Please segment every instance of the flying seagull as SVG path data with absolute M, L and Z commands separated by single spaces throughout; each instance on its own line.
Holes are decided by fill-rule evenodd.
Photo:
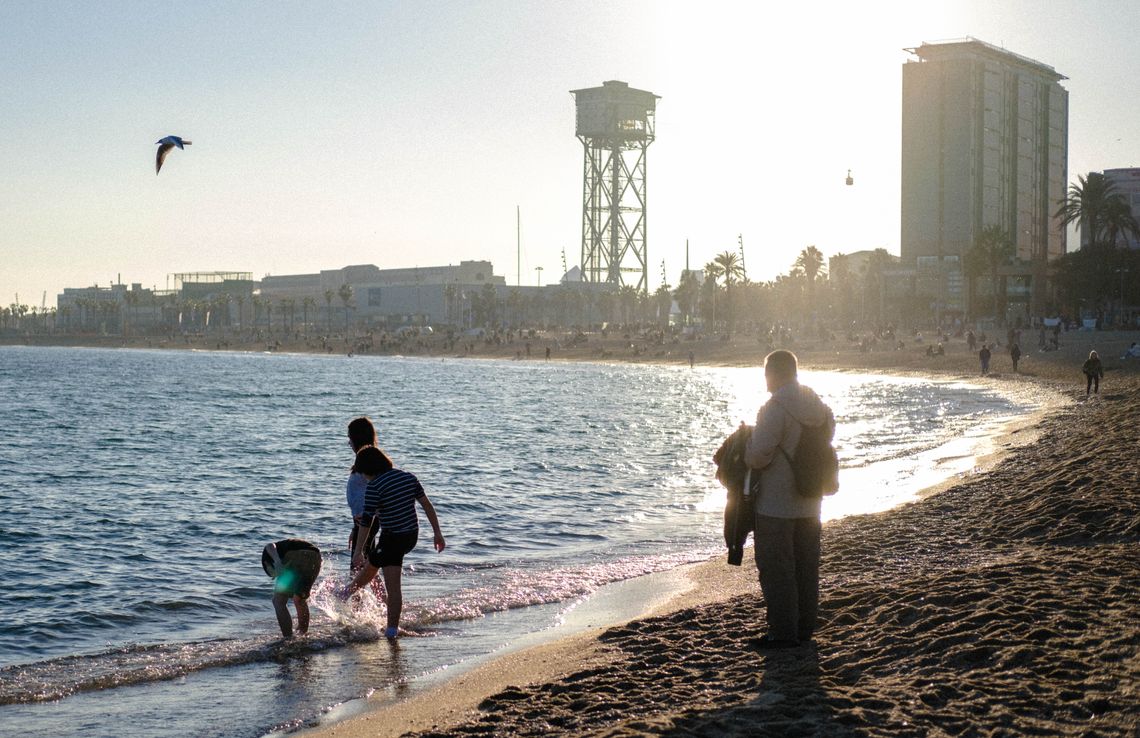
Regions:
M 175 147 L 183 149 L 185 145 L 191 145 L 192 141 L 184 140 L 180 136 L 169 135 L 156 142 L 159 146 L 156 157 L 156 175 L 159 173 L 164 161 L 171 149 Z

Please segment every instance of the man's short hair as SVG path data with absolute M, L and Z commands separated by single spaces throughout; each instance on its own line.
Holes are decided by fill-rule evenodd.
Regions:
M 798 364 L 797 358 L 792 352 L 785 350 L 776 350 L 767 355 L 764 363 L 765 373 L 774 376 L 785 379 L 793 379 L 797 376 Z

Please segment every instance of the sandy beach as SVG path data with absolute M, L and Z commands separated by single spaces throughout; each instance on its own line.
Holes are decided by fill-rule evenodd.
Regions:
M 793 735 L 1139 735 L 1140 727 L 1140 459 L 1140 362 L 1115 361 L 1133 338 L 1125 333 L 1112 345 L 1098 335 L 1075 334 L 1058 351 L 1026 356 L 1018 376 L 996 358 L 995 375 L 980 381 L 1032 381 L 1059 390 L 1074 400 L 1030 425 L 1013 428 L 992 468 L 896 510 L 840 520 L 824 527 L 820 629 L 814 642 L 795 650 L 761 654 L 748 645 L 763 629 L 763 605 L 752 564 L 736 569 L 716 559 L 686 571 L 693 588 L 635 620 L 501 657 L 404 701 L 313 731 L 312 735 L 344 737 L 410 735 L 705 735 L 712 736 Z M 931 360 L 918 350 L 859 355 L 802 351 L 806 366 L 976 376 L 976 359 L 961 346 Z M 1100 397 L 1086 402 L 1078 369 L 1093 342 L 1109 368 Z M 702 360 L 744 364 L 749 358 L 715 345 Z
M 894 511 L 837 520 L 824 527 L 820 627 L 814 642 L 789 651 L 760 653 L 748 643 L 763 631 L 763 603 L 749 556 L 739 569 L 717 559 L 685 569 L 689 588 L 628 622 L 594 628 L 554 642 L 507 654 L 392 704 L 310 731 L 308 735 L 344 737 L 412 735 L 705 735 L 709 736 L 800 735 L 1033 735 L 1140 736 L 1140 361 L 1119 358 L 1138 333 L 1069 333 L 1058 351 L 1027 353 L 1015 375 L 1005 352 L 996 349 L 991 376 L 980 378 L 976 359 L 959 340 L 948 345 L 946 356 L 927 357 L 924 346 L 868 353 L 835 344 L 794 346 L 806 368 L 954 376 L 986 383 L 1035 383 L 1072 400 L 1012 429 L 984 470 Z M 766 349 L 744 336 L 730 342 L 708 340 L 633 350 L 622 338 L 560 353 L 556 359 L 687 362 L 690 350 L 698 364 L 759 365 Z M 1092 347 L 1099 351 L 1107 368 L 1099 396 L 1085 402 L 1080 364 Z M 504 345 L 476 355 L 509 359 L 518 349 Z

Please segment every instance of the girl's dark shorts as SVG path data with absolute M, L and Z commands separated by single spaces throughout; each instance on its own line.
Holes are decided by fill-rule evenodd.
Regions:
M 369 561 L 374 567 L 381 568 L 388 566 L 401 566 L 405 555 L 415 547 L 418 537 L 418 530 L 393 533 L 381 530 L 371 551 L 368 556 Z

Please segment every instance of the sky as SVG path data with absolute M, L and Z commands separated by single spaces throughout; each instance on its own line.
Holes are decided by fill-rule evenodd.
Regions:
M 648 149 L 649 289 L 676 281 L 686 263 L 698 269 L 742 238 L 749 279 L 763 281 L 787 272 L 803 247 L 815 245 L 826 255 L 880 247 L 899 252 L 901 67 L 920 43 L 971 36 L 1043 62 L 1069 78 L 1069 179 L 1089 171 L 1140 165 L 1140 68 L 1134 42 L 1140 5 L 1129 0 L 1016 0 L 778 4 L 612 0 L 352 2 L 67 2 L 8 0 L 0 4 L 0 303 L 52 304 L 63 288 L 126 282 L 165 289 L 176 272 L 243 271 L 261 277 L 367 264 L 389 269 L 487 259 L 509 284 L 550 283 L 581 260 L 582 147 L 574 134 L 574 90 L 616 79 L 657 94 L 656 140 Z M 155 142 L 170 133 L 194 142 L 154 172 Z

